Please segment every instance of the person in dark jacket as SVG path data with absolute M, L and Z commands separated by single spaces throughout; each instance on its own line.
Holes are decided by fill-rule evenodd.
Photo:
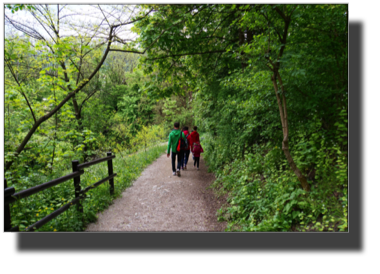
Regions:
M 188 148 L 184 150 L 182 164 L 182 170 L 187 169 L 187 165 L 190 153 L 191 139 L 190 132 L 189 134 L 188 127 L 186 126 L 182 128 L 183 132 L 184 133 L 187 140 Z
M 183 157 L 182 152 L 177 152 L 177 146 L 181 135 L 181 131 L 179 129 L 179 122 L 175 122 L 174 124 L 174 128 L 170 134 L 169 133 L 169 138 L 167 150 L 167 157 L 171 156 L 170 155 L 170 148 L 172 152 L 172 166 L 173 176 L 177 175 L 180 176 L 180 173 L 181 161 Z M 177 173 L 176 175 L 175 164 L 175 160 L 177 156 Z M 182 131 L 182 136 L 185 140 L 185 135 Z

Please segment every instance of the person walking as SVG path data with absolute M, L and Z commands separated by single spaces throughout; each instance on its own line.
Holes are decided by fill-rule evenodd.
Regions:
M 198 142 L 200 141 L 199 139 L 199 135 L 197 131 L 197 126 L 195 126 L 194 125 L 193 130 L 190 134 L 190 148 L 192 152 L 193 150 L 193 144 L 194 142 Z M 193 159 L 195 162 L 194 153 L 193 155 Z
M 199 165 L 200 153 L 204 152 L 203 151 L 203 150 L 199 142 L 194 142 L 193 145 L 192 154 L 193 152 L 194 160 L 194 168 L 196 164 L 197 166 L 197 170 L 199 170 Z
M 187 144 L 188 144 L 187 148 L 184 150 L 182 164 L 182 170 L 183 170 L 187 169 L 187 165 L 190 153 L 191 141 L 191 137 L 187 126 L 183 127 L 183 133 L 184 133 L 187 140 Z
M 182 134 L 182 138 L 185 139 L 185 135 L 183 132 L 179 130 L 179 126 L 180 126 L 179 122 L 175 122 L 174 124 L 174 128 L 169 135 L 168 145 L 167 150 L 167 156 L 169 159 L 170 153 L 170 149 L 172 152 L 172 166 L 173 176 L 180 176 L 180 173 L 181 161 L 183 157 L 183 152 L 179 151 L 180 152 L 177 152 L 177 148 L 178 142 Z M 175 165 L 175 161 L 177 157 L 177 174 L 176 172 Z
M 195 126 L 194 125 L 193 130 L 190 135 L 191 137 L 191 151 L 193 150 L 193 146 L 192 148 L 193 143 L 197 143 L 195 142 L 199 143 L 200 142 L 199 137 L 199 135 L 197 131 L 197 126 Z

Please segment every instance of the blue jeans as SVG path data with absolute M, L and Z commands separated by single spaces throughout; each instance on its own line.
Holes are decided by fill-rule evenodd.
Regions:
M 190 150 L 186 150 L 183 152 L 183 156 L 182 167 L 187 166 L 188 161 L 190 153 Z
M 182 164 L 183 156 L 183 152 L 179 152 L 173 153 L 172 151 L 172 171 L 174 172 L 176 171 L 175 166 L 175 160 L 177 156 L 177 169 L 181 169 L 180 168 Z

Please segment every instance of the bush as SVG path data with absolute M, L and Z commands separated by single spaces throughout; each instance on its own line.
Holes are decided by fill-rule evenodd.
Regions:
M 96 220 L 96 214 L 107 208 L 115 198 L 119 197 L 124 190 L 131 185 L 134 180 L 139 177 L 144 168 L 148 165 L 164 152 L 165 145 L 150 147 L 146 152 L 142 151 L 131 155 L 126 155 L 122 152 L 116 153 L 116 157 L 113 161 L 114 172 L 118 175 L 114 178 L 115 194 L 111 196 L 109 190 L 109 183 L 106 182 L 88 192 L 86 198 L 83 202 L 84 215 L 79 214 L 74 206 L 36 231 L 83 231 L 87 224 Z M 71 180 L 58 185 L 11 204 L 12 226 L 19 226 L 20 231 L 53 212 L 70 201 L 75 197 L 72 181 Z M 81 185 L 82 189 L 108 176 L 108 172 L 107 163 L 105 162 L 89 167 L 81 177 Z M 37 184 L 33 182 L 34 176 L 23 181 L 23 187 L 16 187 L 16 192 Z M 62 172 L 61 176 L 71 173 L 71 170 L 66 170 Z M 39 184 L 44 183 L 46 178 L 38 178 L 44 180 L 37 183 Z

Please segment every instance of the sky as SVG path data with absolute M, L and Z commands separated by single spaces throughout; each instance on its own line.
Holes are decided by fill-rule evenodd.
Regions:
M 88 4 L 78 5 L 50 4 L 48 6 L 56 20 L 58 9 L 59 7 L 59 15 L 61 19 L 59 24 L 60 34 L 61 37 L 70 36 L 87 35 L 92 36 L 94 33 L 94 26 L 100 26 L 95 36 L 99 38 L 104 38 L 108 37 L 109 25 L 124 23 L 130 21 L 132 16 L 137 14 L 138 10 L 135 5 L 106 5 Z M 55 37 L 54 33 L 48 28 L 44 27 L 26 10 L 19 11 L 13 14 L 6 8 L 5 13 L 9 18 L 16 20 L 16 21 L 34 29 L 44 37 L 50 39 L 48 32 L 49 31 L 51 36 Z M 132 24 L 117 29 L 117 34 L 120 39 L 133 39 L 138 36 L 129 29 L 134 25 Z M 7 23 L 4 28 L 6 37 L 13 33 L 21 33 L 12 27 Z

